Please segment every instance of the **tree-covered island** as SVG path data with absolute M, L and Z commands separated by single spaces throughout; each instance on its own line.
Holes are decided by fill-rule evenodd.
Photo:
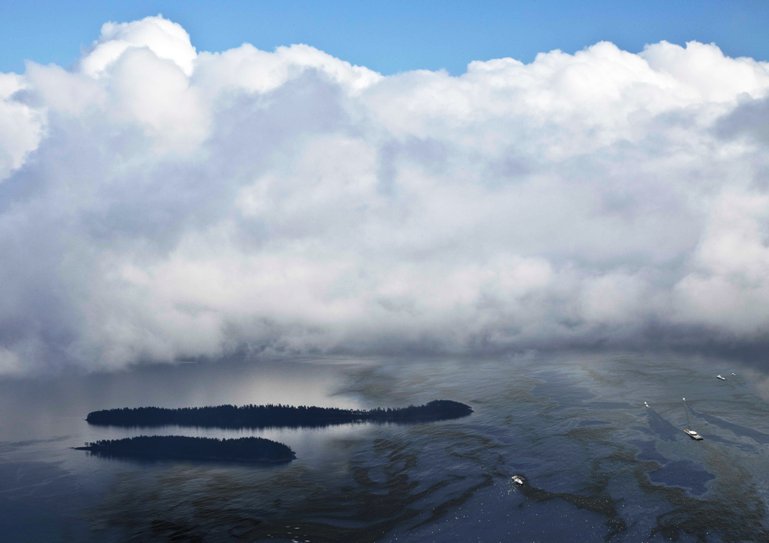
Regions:
M 201 407 L 170 408 L 148 407 L 110 409 L 90 412 L 85 419 L 89 424 L 128 427 L 150 427 L 171 425 L 184 426 L 226 428 L 308 427 L 316 427 L 363 422 L 409 424 L 460 418 L 472 414 L 472 408 L 466 404 L 449 400 L 435 400 L 423 405 L 400 408 L 379 408 L 368 410 L 361 410 L 308 406 L 266 405 L 252 405 L 238 406 L 228 405 Z
M 224 439 L 178 436 L 140 436 L 114 440 L 102 440 L 88 443 L 75 449 L 88 451 L 93 455 L 112 458 L 125 458 L 143 460 L 177 460 L 271 464 L 291 462 L 295 457 L 294 451 L 284 444 L 263 438 L 251 437 L 232 439 Z

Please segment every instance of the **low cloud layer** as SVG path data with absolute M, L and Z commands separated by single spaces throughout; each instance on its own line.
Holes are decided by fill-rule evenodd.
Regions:
M 509 58 L 472 62 L 461 77 L 425 70 L 385 76 L 301 44 L 265 52 L 248 45 L 217 53 L 196 51 L 185 29 L 159 16 L 134 22 L 104 25 L 99 38 L 72 69 L 29 63 L 23 74 L 0 74 L 0 375 L 75 367 L 104 370 L 138 362 L 221 356 L 234 351 L 302 353 L 465 353 L 563 347 L 746 346 L 766 343 L 769 321 L 769 63 L 726 56 L 714 45 L 657 43 L 634 55 L 603 41 L 573 55 L 555 51 L 541 54 L 529 65 Z

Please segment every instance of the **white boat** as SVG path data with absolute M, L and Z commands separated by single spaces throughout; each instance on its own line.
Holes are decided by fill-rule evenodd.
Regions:
M 702 440 L 704 439 L 699 433 L 694 430 L 686 428 L 682 429 L 688 436 L 694 440 Z
M 687 418 L 687 427 L 682 430 L 686 433 L 691 439 L 700 441 L 704 439 L 698 432 L 691 428 L 691 423 L 688 408 L 685 397 L 683 399 L 686 414 Z
M 724 381 L 728 380 L 725 377 L 720 374 L 719 374 L 715 377 L 720 380 Z
M 647 401 L 644 401 L 644 405 L 647 409 L 648 408 L 650 407 Z
M 525 484 L 525 480 L 523 476 L 519 475 L 516 474 L 511 477 L 512 481 L 516 484 L 520 486 L 522 486 Z

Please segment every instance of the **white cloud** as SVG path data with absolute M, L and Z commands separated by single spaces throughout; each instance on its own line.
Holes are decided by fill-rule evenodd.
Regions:
M 151 16 L 141 20 L 127 23 L 108 22 L 102 26 L 99 40 L 95 42 L 90 52 L 81 59 L 80 67 L 83 72 L 93 77 L 106 76 L 105 72 L 126 52 L 133 49 L 147 49 L 159 58 L 171 61 L 188 76 L 192 73 L 195 59 L 197 55 L 187 32 L 179 25 L 160 16 Z
M 0 73 L 0 183 L 4 180 L 11 172 L 22 165 L 28 153 L 37 147 L 44 132 L 44 125 L 42 117 L 39 112 L 20 101 L 14 97 L 25 90 L 24 79 L 14 74 Z
M 216 356 L 235 349 L 312 352 L 458 352 L 583 345 L 644 345 L 650 326 L 686 331 L 686 342 L 704 336 L 733 344 L 758 342 L 769 330 L 769 191 L 765 123 L 769 65 L 751 59 L 726 57 L 715 45 L 657 43 L 634 55 L 603 41 L 574 54 L 544 52 L 528 65 L 509 58 L 472 62 L 463 76 L 419 70 L 386 77 L 303 44 L 263 52 L 247 44 L 224 52 L 196 52 L 184 28 L 159 16 L 123 24 L 109 23 L 75 70 L 29 64 L 24 74 L 0 74 L 0 285 L 0 374 L 60 367 L 112 368 L 143 361 Z
M 718 47 L 712 44 L 704 44 L 696 42 L 689 42 L 683 47 L 664 42 L 647 46 L 641 55 L 653 70 L 671 76 L 682 94 L 687 93 L 693 101 L 733 101 L 735 97 L 744 94 L 754 97 L 766 96 L 769 84 L 769 74 L 764 63 L 759 63 L 749 58 L 727 58 Z
M 676 286 L 675 293 L 678 299 L 679 318 L 686 322 L 701 323 L 734 335 L 761 338 L 769 327 L 769 194 L 728 190 L 718 196 L 713 204 L 708 224 L 691 261 L 692 269 Z

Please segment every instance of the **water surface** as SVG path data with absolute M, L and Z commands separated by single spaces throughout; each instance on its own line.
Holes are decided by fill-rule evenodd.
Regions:
M 238 362 L 141 368 L 116 374 L 0 381 L 0 532 L 11 541 L 143 541 L 147 540 L 236 541 L 653 541 L 769 541 L 769 523 L 766 516 L 769 430 L 769 408 L 744 370 L 722 382 L 714 377 L 733 365 L 689 359 L 581 354 L 473 359 L 318 359 Z M 88 411 L 112 407 L 282 403 L 364 408 L 421 404 L 434 399 L 451 399 L 472 405 L 475 414 L 459 420 L 403 426 L 362 424 L 317 429 L 219 430 L 193 428 L 131 428 L 91 427 L 82 420 Z M 143 463 L 97 458 L 69 448 L 85 442 L 141 434 L 177 434 L 224 437 L 256 435 L 283 442 L 296 451 L 297 461 L 270 468 L 169 462 Z M 706 439 L 693 442 L 680 429 L 687 424 L 681 396 L 687 396 L 693 425 Z M 509 478 L 517 472 L 527 477 L 527 487 L 516 487 Z

